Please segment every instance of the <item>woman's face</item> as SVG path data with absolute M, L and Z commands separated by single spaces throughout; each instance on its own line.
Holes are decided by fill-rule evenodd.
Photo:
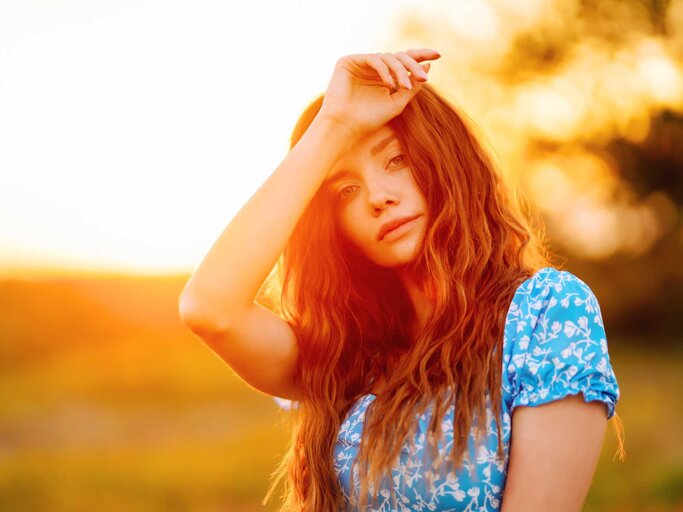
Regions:
M 421 239 L 426 229 L 427 207 L 425 198 L 415 182 L 399 142 L 391 126 L 386 125 L 360 139 L 329 171 L 324 185 L 332 201 L 337 224 L 343 235 L 369 259 L 379 265 L 386 267 L 392 267 L 408 263 L 414 258 Z M 411 220 L 384 235 L 383 225 L 406 218 Z

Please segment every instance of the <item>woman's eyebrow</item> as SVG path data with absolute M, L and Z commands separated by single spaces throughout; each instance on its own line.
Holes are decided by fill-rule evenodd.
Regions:
M 328 178 L 323 182 L 323 186 L 329 186 L 345 177 L 355 175 L 352 171 L 344 169 L 337 172 Z
M 379 142 L 374 146 L 371 149 L 371 155 L 375 156 L 385 148 L 387 144 L 394 140 L 398 140 L 397 139 L 396 135 L 392 134 L 390 135 Z
M 396 135 L 392 134 L 387 137 L 383 139 L 373 146 L 370 151 L 371 155 L 375 156 L 381 152 L 389 143 L 397 139 Z M 323 182 L 323 186 L 328 186 L 337 181 L 347 176 L 355 174 L 351 171 L 347 170 L 340 170 L 331 176 Z

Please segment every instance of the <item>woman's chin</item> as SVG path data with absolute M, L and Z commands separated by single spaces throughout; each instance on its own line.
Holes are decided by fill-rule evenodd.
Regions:
M 410 263 L 415 259 L 417 251 L 417 245 L 410 241 L 406 241 L 407 243 L 399 245 L 382 254 L 380 258 L 376 259 L 377 264 L 384 267 L 391 268 L 404 266 Z

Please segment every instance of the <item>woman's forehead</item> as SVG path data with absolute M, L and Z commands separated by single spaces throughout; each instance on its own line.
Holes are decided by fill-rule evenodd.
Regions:
M 360 139 L 338 160 L 331 171 L 335 171 L 342 168 L 351 163 L 355 158 L 373 158 L 377 156 L 391 143 L 397 139 L 395 131 L 387 125 L 384 126 Z
M 364 150 L 369 154 L 371 149 L 380 142 L 384 141 L 387 137 L 396 136 L 395 131 L 387 123 L 378 129 L 368 134 L 357 142 L 352 148 L 357 151 L 360 150 Z

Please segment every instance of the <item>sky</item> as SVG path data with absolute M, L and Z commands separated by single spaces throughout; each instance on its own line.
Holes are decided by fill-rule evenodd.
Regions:
M 649 136 L 652 117 L 664 109 L 683 110 L 683 66 L 679 57 L 683 42 L 683 0 L 673 0 L 668 9 L 666 34 L 652 33 L 650 16 L 637 2 L 600 4 L 606 12 L 594 12 L 578 0 L 258 0 L 240 3 L 212 0 L 0 0 L 0 276 L 102 272 L 144 274 L 192 273 L 232 218 L 286 156 L 291 130 L 306 105 L 325 90 L 338 57 L 352 53 L 390 52 L 430 46 L 443 54 L 430 68 L 430 82 L 479 126 L 508 177 L 521 180 L 560 241 L 589 258 L 607 258 L 616 253 L 642 254 L 675 225 L 675 203 L 661 190 L 640 199 L 601 146 L 617 138 L 639 145 Z M 561 57 L 549 64 L 538 48 L 559 48 Z
M 60 1 L 10 1 L 0 4 L 0 274 L 100 271 L 149 274 L 191 272 L 234 215 L 287 154 L 289 135 L 300 112 L 317 94 L 324 92 L 337 58 L 345 54 L 404 50 L 382 46 L 382 38 L 404 2 L 390 0 L 329 2 L 260 0 L 252 2 L 141 0 Z

